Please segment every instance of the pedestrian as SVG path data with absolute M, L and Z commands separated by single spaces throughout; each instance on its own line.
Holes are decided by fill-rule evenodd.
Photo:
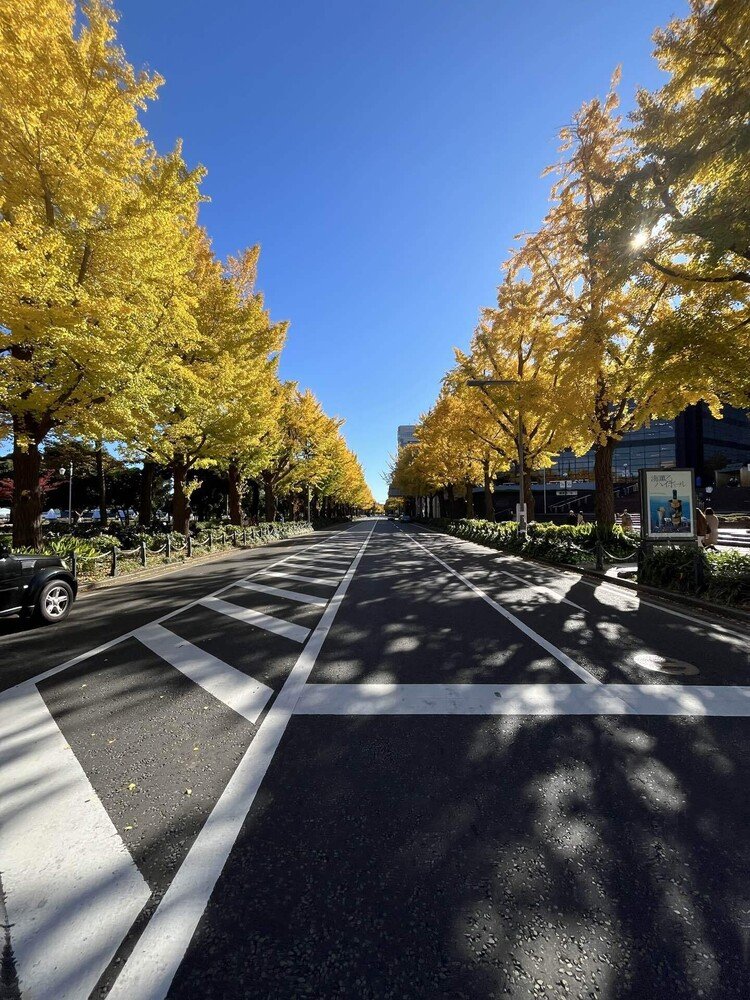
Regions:
M 576 525 L 581 526 L 585 525 L 585 518 L 581 511 L 579 510 L 576 517 Z
M 718 534 L 719 520 L 712 507 L 707 507 L 705 511 L 705 517 L 707 525 L 707 532 L 704 543 L 705 547 L 716 547 L 719 540 Z
M 696 506 L 696 533 L 699 544 L 705 547 L 706 543 L 706 537 L 708 533 L 708 527 L 705 514 L 700 508 Z
M 569 511 L 569 517 L 572 524 L 576 524 L 577 522 L 576 516 L 574 510 L 571 508 Z
M 633 523 L 632 518 L 627 509 L 622 511 L 621 520 L 621 526 L 623 530 L 629 532 L 633 530 Z

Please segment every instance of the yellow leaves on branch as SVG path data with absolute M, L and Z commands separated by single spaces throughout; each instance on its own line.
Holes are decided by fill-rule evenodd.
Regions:
M 201 170 L 187 170 L 179 146 L 169 156 L 158 156 L 138 120 L 138 112 L 157 95 L 159 77 L 133 71 L 115 40 L 115 15 L 107 2 L 93 0 L 83 6 L 84 21 L 77 26 L 75 5 L 57 0 L 30 3 L 11 0 L 4 5 L 0 36 L 3 69 L 0 86 L 0 348 L 0 407 L 39 441 L 54 426 L 96 435 L 127 412 L 127 400 L 142 393 L 141 372 L 166 325 L 180 326 L 179 299 L 191 265 L 187 234 L 195 219 Z

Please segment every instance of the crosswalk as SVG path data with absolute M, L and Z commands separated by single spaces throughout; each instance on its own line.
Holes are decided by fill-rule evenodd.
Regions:
M 314 543 L 298 554 L 284 558 L 125 635 L 116 638 L 0 696 L 0 849 L 4 892 L 13 933 L 16 968 L 23 995 L 40 1000 L 76 1000 L 91 994 L 151 892 L 85 771 L 67 743 L 35 682 L 132 639 L 255 726 L 273 702 L 274 689 L 257 678 L 205 649 L 200 638 L 192 643 L 169 627 L 187 609 L 200 612 L 203 635 L 212 631 L 212 617 L 239 620 L 247 629 L 248 642 L 254 633 L 272 635 L 299 648 L 304 645 L 331 604 L 362 548 L 362 539 L 342 536 Z M 320 616 L 304 625 L 291 619 L 302 610 Z M 238 603 L 243 598 L 267 608 L 271 601 L 275 613 Z M 312 594 L 298 584 L 318 590 Z

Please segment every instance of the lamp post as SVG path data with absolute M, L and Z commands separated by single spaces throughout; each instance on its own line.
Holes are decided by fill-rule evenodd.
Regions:
M 517 434 L 517 444 L 519 463 L 519 533 L 526 534 L 526 509 L 524 499 L 524 456 L 523 433 L 522 414 L 520 402 L 520 389 L 519 392 Z M 467 386 L 481 388 L 487 386 L 513 386 L 520 387 L 520 380 L 482 379 L 470 379 L 466 381 Z
M 68 498 L 69 502 L 68 507 L 68 524 L 71 531 L 72 531 L 72 525 L 73 521 L 72 516 L 72 494 L 73 472 L 73 462 L 71 461 L 68 471 L 63 467 L 59 470 L 60 475 L 64 476 L 68 472 L 69 476 L 69 481 Z

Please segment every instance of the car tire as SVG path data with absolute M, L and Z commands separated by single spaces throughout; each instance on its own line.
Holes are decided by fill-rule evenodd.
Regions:
M 74 598 L 73 588 L 64 580 L 60 579 L 53 579 L 43 586 L 37 598 L 34 608 L 34 619 L 41 624 L 53 624 L 63 621 L 68 615 L 72 606 Z

